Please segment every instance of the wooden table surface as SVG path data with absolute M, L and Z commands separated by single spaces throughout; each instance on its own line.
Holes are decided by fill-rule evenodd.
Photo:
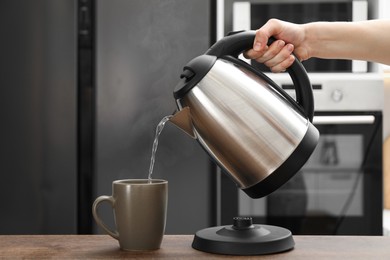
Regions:
M 282 253 L 270 255 L 250 257 L 225 256 L 206 253 L 195 250 L 191 246 L 193 236 L 185 235 L 167 235 L 164 237 L 161 249 L 154 251 L 132 252 L 128 252 L 120 250 L 117 241 L 106 235 L 2 235 L 0 238 L 0 259 L 15 259 L 19 258 L 30 259 L 108 259 L 123 258 L 134 259 L 145 258 L 154 259 L 158 258 L 173 259 L 216 259 L 221 258 L 262 259 L 312 259 L 316 260 L 325 259 L 329 260 L 338 259 L 363 259 L 367 260 L 390 259 L 390 237 L 370 236 L 293 236 L 296 244 L 294 249 L 290 251 Z

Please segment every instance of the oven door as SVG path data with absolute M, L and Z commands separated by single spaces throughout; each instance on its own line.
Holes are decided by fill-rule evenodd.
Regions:
M 382 112 L 347 113 L 331 112 L 315 114 L 314 123 L 321 133 L 319 144 L 306 164 L 292 179 L 275 192 L 262 199 L 253 200 L 239 190 L 222 173 L 220 181 L 220 224 L 229 225 L 233 216 L 251 216 L 256 223 L 281 226 L 290 229 L 293 234 L 352 235 L 382 235 Z

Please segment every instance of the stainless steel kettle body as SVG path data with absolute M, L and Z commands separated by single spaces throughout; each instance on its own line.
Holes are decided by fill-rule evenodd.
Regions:
M 197 57 L 186 65 L 181 79 L 174 92 L 179 112 L 170 120 L 181 128 L 198 141 L 224 172 L 230 176 L 236 184 L 252 198 L 258 198 L 267 195 L 282 185 L 300 169 L 310 156 L 318 141 L 319 135 L 317 130 L 311 123 L 313 115 L 313 100 L 305 103 L 305 98 L 312 99 L 312 93 L 306 97 L 304 93 L 311 90 L 310 81 L 308 90 L 299 89 L 298 94 L 306 108 L 292 99 L 271 80 L 262 73 L 257 71 L 252 67 L 232 56 L 218 55 L 213 55 L 212 47 L 207 54 Z M 233 46 L 233 50 L 225 47 L 225 51 L 231 52 L 235 55 L 249 48 Z M 253 32 L 245 32 L 249 42 L 253 42 Z M 307 84 L 307 82 L 302 83 L 299 78 L 297 84 Z M 234 35 L 237 39 L 241 39 L 239 35 Z M 302 81 L 308 81 L 307 75 Z

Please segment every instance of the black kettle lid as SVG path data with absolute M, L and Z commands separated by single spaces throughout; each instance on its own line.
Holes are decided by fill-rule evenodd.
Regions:
M 271 254 L 291 250 L 295 245 L 291 232 L 287 229 L 281 227 L 268 225 L 253 225 L 251 217 L 237 217 L 233 219 L 233 225 L 229 226 L 223 226 L 207 228 L 199 231 L 196 233 L 193 241 L 192 247 L 198 250 L 211 253 L 233 255 L 258 255 Z
M 218 57 L 210 55 L 202 55 L 193 59 L 183 68 L 183 72 L 180 76 L 181 79 L 174 89 L 174 95 L 175 99 L 180 99 L 198 83 L 199 83 L 204 76 L 208 73 L 216 61 Z

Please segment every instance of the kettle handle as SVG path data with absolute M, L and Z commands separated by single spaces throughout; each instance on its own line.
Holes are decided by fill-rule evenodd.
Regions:
M 314 101 L 312 87 L 306 71 L 301 62 L 295 57 L 295 60 L 291 66 L 287 70 L 292 80 L 295 87 L 296 96 L 296 100 L 298 104 L 302 107 L 306 115 L 310 122 L 312 122 L 314 114 Z M 205 54 L 216 56 L 218 58 L 227 55 L 238 57 L 241 53 L 252 48 L 256 33 L 255 31 L 240 31 L 236 32 L 232 32 L 209 48 Z M 276 40 L 274 38 L 270 38 L 267 44 L 270 44 Z

